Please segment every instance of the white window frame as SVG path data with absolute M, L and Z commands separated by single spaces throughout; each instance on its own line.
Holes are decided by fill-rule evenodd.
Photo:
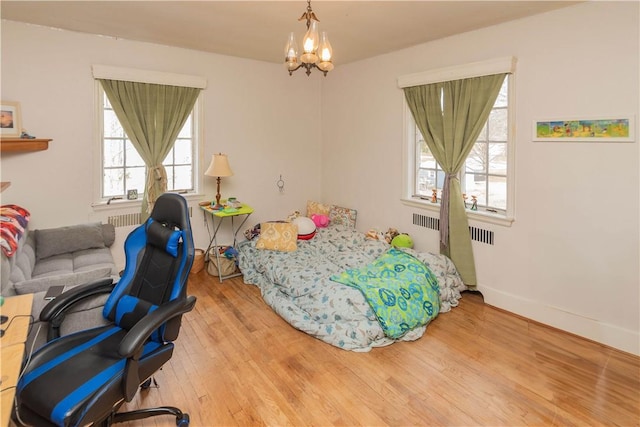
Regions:
M 140 205 L 142 196 L 133 201 L 124 199 L 112 200 L 108 206 L 109 198 L 102 197 L 104 116 L 104 91 L 98 79 L 105 79 L 131 81 L 146 83 L 163 84 L 178 86 L 194 87 L 202 89 L 206 88 L 206 79 L 196 76 L 160 72 L 98 65 L 92 65 L 92 72 L 95 79 L 94 100 L 95 109 L 94 126 L 95 132 L 94 139 L 97 144 L 94 159 L 95 182 L 93 208 L 119 207 Z M 204 121 L 202 91 L 195 102 L 193 113 L 193 139 L 192 150 L 193 190 L 183 194 L 188 199 L 198 199 L 202 198 L 203 178 L 203 154 L 204 150 L 203 143 L 203 127 Z
M 515 219 L 515 83 L 515 75 L 516 57 L 506 57 L 492 60 L 437 69 L 425 72 L 402 76 L 398 78 L 398 86 L 402 88 L 414 86 L 501 73 L 509 73 L 509 89 L 507 163 L 507 204 L 505 212 L 472 211 L 467 209 L 469 219 L 506 226 L 510 226 Z M 439 212 L 441 203 L 432 203 L 429 197 L 418 197 L 413 194 L 414 187 L 416 180 L 416 155 L 415 124 L 412 114 L 406 101 L 403 96 L 404 111 L 403 118 L 403 173 L 401 202 L 406 205 L 430 211 Z

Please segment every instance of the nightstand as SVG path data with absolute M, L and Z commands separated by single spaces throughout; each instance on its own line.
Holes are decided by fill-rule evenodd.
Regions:
M 203 211 L 210 237 L 210 242 L 204 255 L 208 258 L 210 249 L 218 247 L 217 236 L 219 230 L 222 224 L 226 219 L 230 219 L 233 238 L 233 242 L 232 246 L 235 247 L 237 243 L 237 234 L 254 210 L 249 206 L 243 203 L 238 209 L 231 209 L 215 210 L 208 204 L 200 207 Z M 238 276 L 243 274 L 239 272 L 228 275 L 223 275 L 220 262 L 220 255 L 218 250 L 215 250 L 216 259 L 215 259 L 218 269 L 218 275 L 220 283 L 225 279 Z M 209 218 L 211 218 L 212 228 L 209 230 Z M 213 262 L 210 256 L 208 261 Z

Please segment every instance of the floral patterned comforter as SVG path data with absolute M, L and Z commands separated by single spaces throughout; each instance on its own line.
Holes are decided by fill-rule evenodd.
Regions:
M 298 249 L 292 253 L 255 249 L 256 239 L 238 244 L 239 264 L 246 283 L 258 286 L 265 302 L 294 327 L 339 348 L 356 351 L 368 351 L 374 347 L 385 346 L 397 341 L 386 336 L 373 311 L 360 290 L 331 280 L 331 276 L 339 274 L 348 269 L 362 267 L 372 262 L 390 248 L 386 242 L 369 239 L 355 229 L 342 226 L 331 226 L 327 228 L 320 228 L 313 239 L 306 241 L 297 241 Z M 406 250 L 428 266 L 438 279 L 440 298 L 440 314 L 458 305 L 461 290 L 466 289 L 452 262 L 446 256 L 429 253 L 420 253 L 407 248 Z M 420 338 L 426 330 L 426 326 L 420 326 L 406 333 L 399 340 L 411 341 Z

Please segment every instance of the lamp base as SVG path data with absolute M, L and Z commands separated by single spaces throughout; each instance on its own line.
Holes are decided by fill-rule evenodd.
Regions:
M 224 206 L 220 204 L 216 203 L 211 205 L 211 209 L 216 210 L 220 210 L 224 209 Z

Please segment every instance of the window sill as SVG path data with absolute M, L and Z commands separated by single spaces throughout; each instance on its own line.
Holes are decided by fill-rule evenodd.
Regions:
M 141 197 L 135 200 L 129 200 L 123 199 L 113 200 L 108 205 L 106 201 L 95 202 L 91 205 L 94 211 L 104 211 L 125 209 L 134 208 L 141 208 L 142 199 Z M 186 194 L 182 194 L 189 203 L 194 201 L 199 202 L 203 200 L 204 195 L 199 193 L 190 193 Z
M 514 218 L 498 214 L 495 214 L 487 212 L 473 211 L 466 209 L 468 218 L 475 221 L 493 224 L 501 226 L 510 227 L 514 221 Z M 404 198 L 400 200 L 404 205 L 438 213 L 440 212 L 440 203 L 433 203 L 428 201 L 413 199 L 408 199 Z

